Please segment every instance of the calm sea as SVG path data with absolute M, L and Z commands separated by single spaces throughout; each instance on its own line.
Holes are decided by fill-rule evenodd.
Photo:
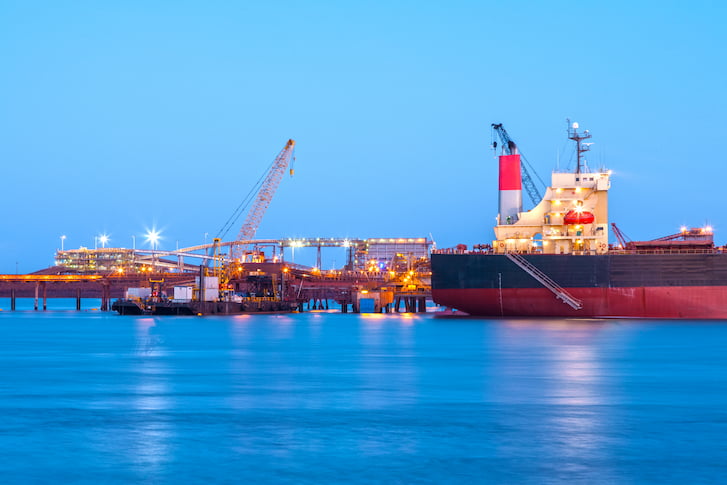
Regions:
M 8 312 L 9 303 L 2 299 L 0 319 L 0 480 L 4 483 L 428 483 L 724 483 L 727 478 L 727 322 L 594 320 L 495 320 L 408 315 L 361 315 L 330 313 L 219 317 L 124 317 L 97 311 Z

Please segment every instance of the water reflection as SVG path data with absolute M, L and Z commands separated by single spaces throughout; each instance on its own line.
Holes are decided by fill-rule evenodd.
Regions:
M 614 390 L 617 386 L 608 370 L 607 358 L 604 354 L 604 330 L 609 327 L 602 321 L 584 321 L 562 320 L 533 321 L 513 320 L 494 327 L 497 347 L 503 349 L 494 368 L 499 368 L 504 377 L 503 388 L 494 392 L 501 392 L 500 399 L 506 402 L 521 402 L 534 405 L 540 418 L 530 431 L 533 437 L 533 445 L 540 448 L 539 452 L 554 459 L 566 471 L 574 472 L 588 463 L 598 461 L 604 480 L 617 477 L 612 467 L 613 453 L 608 432 L 619 421 Z M 502 418 L 508 426 L 513 424 L 513 417 L 507 415 Z
M 169 368 L 168 354 L 161 349 L 162 338 L 156 331 L 156 321 L 152 318 L 138 318 L 135 322 L 135 333 L 138 351 L 132 361 L 131 374 L 133 378 L 132 391 L 130 402 L 131 434 L 131 445 L 128 449 L 130 462 L 143 466 L 146 472 L 157 473 L 169 459 L 173 437 L 173 429 L 167 420 L 161 419 L 164 413 L 172 409 L 170 381 L 173 373 Z
M 357 392 L 353 396 L 352 408 L 371 411 L 385 415 L 392 412 L 397 413 L 409 406 L 415 405 L 420 393 L 419 370 L 417 364 L 413 318 L 400 315 L 361 314 L 362 322 L 360 329 L 360 352 L 357 358 L 358 376 Z M 367 456 L 389 453 L 395 450 L 401 453 L 411 453 L 417 446 L 416 432 L 411 429 L 398 429 L 393 440 L 389 433 L 375 432 L 361 432 L 355 446 Z

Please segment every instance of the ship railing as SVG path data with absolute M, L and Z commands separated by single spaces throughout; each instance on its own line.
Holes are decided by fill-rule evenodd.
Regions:
M 610 249 L 607 253 L 612 254 L 626 255 L 633 254 L 710 254 L 718 254 L 727 253 L 727 248 L 719 247 L 720 248 L 700 249 L 679 248 L 677 249 L 650 249 L 646 250 L 626 249 Z
M 475 246 L 472 250 L 465 249 L 459 248 L 444 248 L 440 249 L 432 250 L 432 254 L 490 254 L 490 253 L 494 254 L 495 252 L 492 247 L 484 248 L 479 248 Z
M 632 254 L 722 254 L 727 253 L 727 247 L 716 247 L 718 248 L 702 249 L 676 248 L 674 249 L 651 249 L 645 250 L 609 248 L 607 254 L 625 255 Z M 493 248 L 466 250 L 455 248 L 443 248 L 443 249 L 432 250 L 432 254 L 543 254 L 542 249 L 528 250 L 509 250 L 502 253 L 497 253 Z M 593 250 L 585 251 L 573 251 L 569 253 L 559 254 L 555 253 L 551 255 L 592 255 L 603 254 Z

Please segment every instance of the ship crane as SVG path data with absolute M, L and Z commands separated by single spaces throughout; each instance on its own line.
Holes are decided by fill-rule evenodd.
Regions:
M 252 207 L 247 214 L 239 232 L 236 241 L 240 243 L 231 247 L 231 256 L 238 259 L 242 257 L 242 245 L 253 239 L 265 213 L 270 204 L 286 170 L 294 158 L 293 153 L 295 145 L 295 140 L 289 139 L 285 146 L 278 154 L 264 177 L 257 184 L 258 189 Z M 251 194 L 255 194 L 254 189 L 233 214 L 220 232 L 220 237 L 224 237 L 241 213 L 249 203 Z M 292 167 L 289 174 L 293 175 Z
M 521 170 L 522 182 L 534 206 L 538 205 L 542 199 L 542 195 L 536 186 L 527 169 L 525 164 L 521 164 Z M 507 155 L 516 154 L 518 153 L 518 149 L 515 143 L 511 138 L 501 123 L 497 124 L 493 123 L 492 126 L 493 130 L 498 134 L 502 142 L 503 150 Z M 533 171 L 540 181 L 541 184 L 544 188 L 545 184 L 540 178 L 531 165 L 530 167 Z M 495 141 L 492 145 L 493 149 L 497 149 L 497 142 Z M 529 165 L 530 165 L 522 154 L 520 154 L 522 159 Z
M 611 223 L 612 228 L 613 232 L 617 239 L 622 249 L 631 249 L 634 247 L 634 243 L 619 229 L 615 223 Z
M 694 240 L 712 241 L 713 237 L 711 225 L 703 228 L 689 228 L 683 227 L 680 232 L 671 235 L 665 236 L 652 240 L 653 241 L 671 241 L 678 240 L 683 241 Z

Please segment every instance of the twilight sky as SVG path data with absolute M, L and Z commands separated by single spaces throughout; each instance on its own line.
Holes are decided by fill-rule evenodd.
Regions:
M 527 159 L 547 182 L 553 169 L 573 166 L 573 143 L 566 139 L 566 117 L 593 133 L 589 166 L 613 169 L 610 217 L 631 239 L 649 239 L 679 231 L 680 226 L 714 225 L 718 244 L 727 244 L 725 129 L 727 106 L 727 3 L 659 1 L 564 2 L 408 1 L 335 2 L 331 1 L 128 1 L 124 2 L 0 0 L 0 138 L 2 225 L 0 231 L 0 273 L 29 272 L 51 265 L 63 234 L 66 248 L 93 247 L 96 235 L 110 234 L 110 246 L 142 247 L 145 230 L 157 226 L 162 232 L 161 249 L 199 244 L 216 234 L 290 137 L 297 141 L 294 178 L 285 177 L 259 229 L 257 237 L 433 237 L 439 247 L 490 242 L 497 209 L 497 164 L 491 149 L 491 122 L 503 123 Z

